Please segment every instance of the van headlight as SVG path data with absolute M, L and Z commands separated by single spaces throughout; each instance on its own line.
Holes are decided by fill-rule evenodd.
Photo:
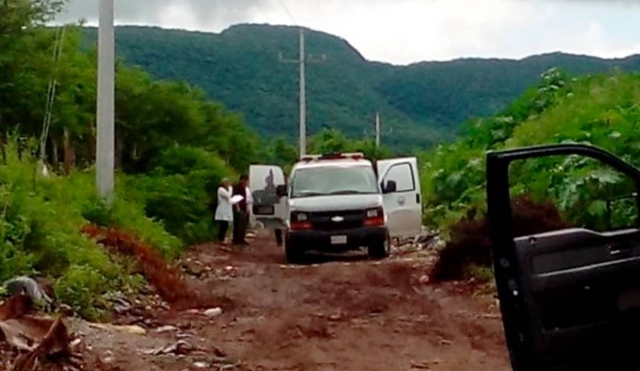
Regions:
M 380 227 L 386 225 L 386 217 L 384 211 L 382 207 L 375 208 L 366 210 L 364 224 L 367 226 L 371 226 Z
M 382 209 L 380 208 L 376 208 L 374 209 L 370 209 L 366 211 L 366 217 L 369 218 L 376 218 L 381 216 L 382 214 Z
M 291 216 L 291 219 L 294 221 L 299 222 L 303 222 L 308 221 L 308 216 L 306 213 L 300 212 L 293 212 Z

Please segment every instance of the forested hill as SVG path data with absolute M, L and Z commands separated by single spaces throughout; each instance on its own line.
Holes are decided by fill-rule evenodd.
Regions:
M 530 57 L 522 60 L 464 59 L 447 62 L 425 62 L 402 67 L 368 61 L 345 40 L 325 33 L 307 31 L 307 51 L 317 56 L 325 54 L 327 59 L 321 63 L 309 64 L 307 72 L 308 116 L 309 132 L 313 133 L 324 127 L 334 127 L 352 136 L 373 135 L 374 111 L 380 111 L 383 119 L 383 141 L 395 147 L 423 147 L 455 132 L 461 122 L 473 117 L 489 115 L 505 107 L 539 79 L 540 74 L 551 67 L 559 67 L 572 74 L 601 72 L 617 66 L 624 70 L 640 70 L 640 55 L 618 60 L 609 60 L 557 53 Z M 185 80 L 204 89 L 214 99 L 220 101 L 230 108 L 242 112 L 250 126 L 263 136 L 295 136 L 298 119 L 298 80 L 297 65 L 280 63 L 278 55 L 282 52 L 285 58 L 297 58 L 298 34 L 296 28 L 281 26 L 255 25 L 237 25 L 219 34 L 212 34 L 144 27 L 118 27 L 116 34 L 118 55 L 129 63 L 138 65 L 158 78 Z M 86 29 L 91 42 L 96 39 L 96 29 Z

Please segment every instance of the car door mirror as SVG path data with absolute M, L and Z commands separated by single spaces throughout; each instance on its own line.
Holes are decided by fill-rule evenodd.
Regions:
M 384 183 L 382 189 L 385 194 L 396 192 L 397 186 L 396 182 L 392 180 L 390 180 L 385 183 L 385 185 Z
M 276 188 L 276 192 L 278 197 L 286 197 L 287 195 L 287 186 L 285 185 L 278 185 Z

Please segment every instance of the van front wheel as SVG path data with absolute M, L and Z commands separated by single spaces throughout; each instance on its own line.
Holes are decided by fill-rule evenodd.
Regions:
M 287 263 L 296 265 L 304 262 L 305 255 L 304 250 L 302 250 L 297 246 L 291 244 L 287 237 L 284 245 L 285 255 Z
M 383 240 L 377 241 L 368 247 L 368 253 L 371 258 L 376 259 L 382 259 L 386 258 L 390 255 L 391 247 L 391 243 L 390 238 L 387 234 L 387 237 Z

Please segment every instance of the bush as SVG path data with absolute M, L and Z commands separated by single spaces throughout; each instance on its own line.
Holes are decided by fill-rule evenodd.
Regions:
M 481 278 L 490 278 L 492 265 L 491 254 L 491 244 L 488 221 L 485 216 L 478 219 L 472 212 L 450 228 L 450 239 L 444 249 L 440 251 L 439 256 L 432 273 L 434 280 L 439 281 L 468 279 L 472 277 Z M 520 196 L 512 200 L 512 209 L 514 221 L 514 228 L 513 232 L 515 237 L 524 236 L 567 228 L 570 226 L 563 220 L 554 204 L 549 202 L 534 202 L 529 196 Z
M 179 237 L 185 244 L 190 244 L 213 240 L 216 232 L 212 212 L 209 206 L 214 199 L 218 185 L 223 177 L 232 175 L 232 171 L 214 154 L 197 148 L 175 146 L 165 151 L 161 157 L 154 162 L 155 169 L 152 174 L 127 177 L 123 188 L 128 191 L 136 189 L 135 194 L 123 194 L 121 198 L 144 205 L 144 211 L 147 216 L 161 222 L 165 229 L 173 235 Z

